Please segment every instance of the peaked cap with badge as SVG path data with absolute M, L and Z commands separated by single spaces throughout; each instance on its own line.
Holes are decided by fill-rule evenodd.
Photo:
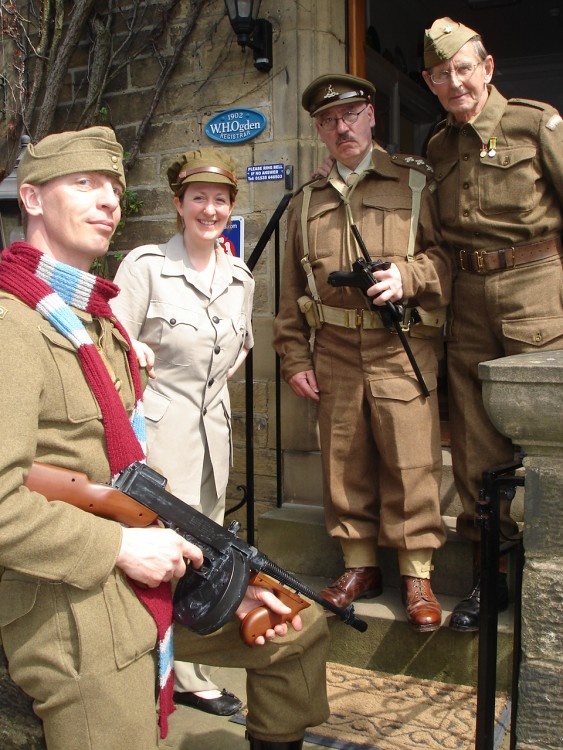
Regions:
M 375 88 L 372 83 L 364 79 L 347 74 L 327 74 L 317 78 L 307 86 L 302 95 L 302 107 L 313 117 L 331 107 L 360 101 L 370 103 L 375 92 Z
M 424 68 L 428 69 L 450 59 L 470 40 L 476 37 L 480 37 L 479 33 L 466 26 L 447 17 L 435 20 L 430 29 L 425 29 L 424 48 Z

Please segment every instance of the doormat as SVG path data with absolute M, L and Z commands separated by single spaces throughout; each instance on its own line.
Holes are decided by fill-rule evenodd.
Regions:
M 304 737 L 308 743 L 341 750 L 444 750 L 473 750 L 475 746 L 476 704 L 476 689 L 472 687 L 372 671 L 329 662 L 327 666 L 327 684 L 331 715 L 326 723 L 311 729 Z M 510 700 L 506 694 L 498 694 L 496 700 L 496 722 L 494 748 L 498 749 L 510 723 Z M 230 718 L 236 723 L 245 724 L 244 711 Z

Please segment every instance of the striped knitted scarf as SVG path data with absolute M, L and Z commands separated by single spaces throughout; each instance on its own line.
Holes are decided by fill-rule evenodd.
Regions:
M 36 310 L 60 333 L 71 342 L 75 349 L 83 372 L 101 410 L 107 452 L 112 478 L 134 461 L 145 460 L 145 425 L 142 398 L 142 385 L 135 353 L 125 329 L 113 316 L 109 302 L 119 291 L 117 286 L 109 281 L 56 261 L 27 243 L 17 242 L 1 253 L 0 260 L 0 288 L 14 295 L 31 308 Z M 135 407 L 130 419 L 102 358 L 79 317 L 71 310 L 71 306 L 101 318 L 111 318 L 115 326 L 129 344 L 128 361 L 134 387 Z M 162 739 L 167 735 L 167 717 L 173 710 L 172 602 L 170 584 L 165 583 L 155 589 L 143 589 L 130 580 L 132 586 L 143 603 L 154 617 L 157 626 L 159 646 L 160 727 Z

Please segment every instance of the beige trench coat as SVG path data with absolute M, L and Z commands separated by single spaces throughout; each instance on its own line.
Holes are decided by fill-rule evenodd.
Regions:
M 111 306 L 132 337 L 141 340 L 154 350 L 156 378 L 148 383 L 144 396 L 147 425 L 148 460 L 167 477 L 171 491 L 189 504 L 199 505 L 203 463 L 207 446 L 213 471 L 217 496 L 221 496 L 226 489 L 232 457 L 232 438 L 230 403 L 227 385 L 227 373 L 243 347 L 251 348 L 253 344 L 251 325 L 254 280 L 244 262 L 217 249 L 217 264 L 212 292 L 199 286 L 198 276 L 188 265 L 182 236 L 178 234 L 165 244 L 142 246 L 130 252 L 118 269 L 115 280 L 121 290 Z

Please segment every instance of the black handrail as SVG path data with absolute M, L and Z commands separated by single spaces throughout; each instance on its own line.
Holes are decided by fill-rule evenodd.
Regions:
M 512 501 L 516 487 L 525 485 L 524 477 L 513 473 L 523 465 L 521 458 L 512 463 L 494 467 L 482 474 L 483 483 L 476 509 L 476 525 L 481 529 L 481 556 L 480 561 L 481 579 L 478 661 L 475 750 L 493 750 L 495 738 L 497 655 L 498 616 L 497 587 L 500 554 L 507 554 L 516 548 L 516 576 L 514 618 L 511 708 L 511 750 L 516 747 L 516 714 L 518 698 L 518 680 L 521 644 L 521 598 L 523 555 L 523 546 L 521 534 L 500 544 L 500 501 L 503 497 Z
M 253 371 L 253 353 L 251 349 L 245 361 L 245 392 L 246 406 L 245 410 L 246 462 L 246 485 L 240 485 L 236 488 L 243 493 L 243 498 L 237 505 L 226 512 L 228 516 L 246 504 L 247 532 L 247 543 L 254 544 L 254 511 L 255 493 L 254 470 L 254 423 L 253 414 L 254 410 Z M 274 269 L 275 297 L 275 314 L 277 314 L 280 288 L 280 237 L 279 224 L 293 194 L 286 193 L 278 205 L 260 237 L 246 263 L 252 272 L 274 234 Z M 276 418 L 276 480 L 277 506 L 281 507 L 282 498 L 281 455 L 281 383 L 279 358 L 276 354 L 275 374 L 276 392 L 275 406 Z

